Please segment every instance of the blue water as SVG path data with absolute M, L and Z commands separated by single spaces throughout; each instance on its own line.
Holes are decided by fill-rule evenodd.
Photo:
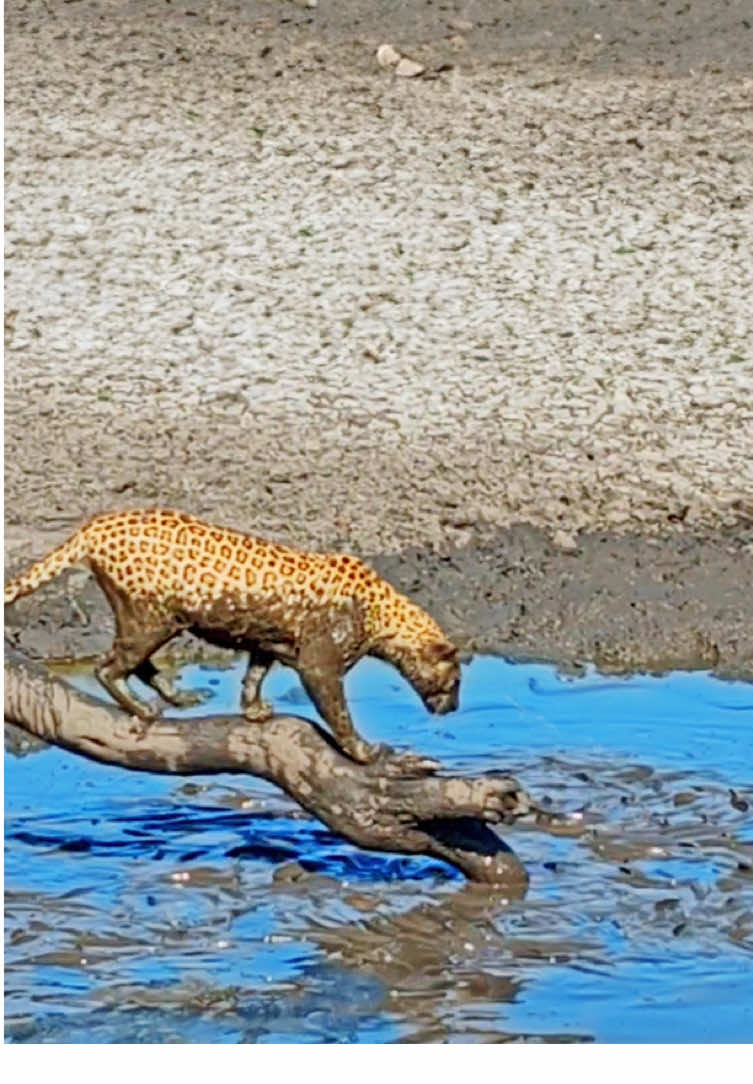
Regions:
M 151 776 L 97 764 L 53 748 L 5 759 L 6 1037 L 15 1042 L 295 1042 L 489 1041 L 497 1038 L 688 1042 L 753 1041 L 753 686 L 692 672 L 627 678 L 563 678 L 552 668 L 481 657 L 464 668 L 460 710 L 446 717 L 429 716 L 409 686 L 387 664 L 364 659 L 347 678 L 347 697 L 364 736 L 427 753 L 461 773 L 500 769 L 517 775 L 536 799 L 559 809 L 582 812 L 589 828 L 578 838 L 556 836 L 521 824 L 502 833 L 531 873 L 531 888 L 523 901 L 503 901 L 466 888 L 459 875 L 436 860 L 360 852 L 305 815 L 271 785 L 237 776 L 177 778 Z M 210 702 L 185 714 L 238 709 L 241 670 L 189 665 L 182 671 L 182 685 L 210 692 Z M 263 692 L 283 712 L 317 717 L 292 670 L 274 669 Z M 89 674 L 70 679 L 90 692 L 96 688 Z

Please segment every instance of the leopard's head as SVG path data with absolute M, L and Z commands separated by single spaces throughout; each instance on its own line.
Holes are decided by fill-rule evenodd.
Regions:
M 453 644 L 443 637 L 435 639 L 407 641 L 397 638 L 385 645 L 384 657 L 393 662 L 417 691 L 428 710 L 433 713 L 444 714 L 456 710 L 458 706 L 461 673 L 458 653 Z
M 444 714 L 458 709 L 460 680 L 460 664 L 457 650 L 448 640 L 429 642 L 418 650 L 418 672 L 414 684 L 428 710 L 437 714 Z

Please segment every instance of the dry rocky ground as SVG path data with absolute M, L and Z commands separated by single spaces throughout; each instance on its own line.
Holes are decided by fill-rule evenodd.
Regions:
M 102 508 L 161 502 L 310 548 L 341 547 L 374 557 L 376 565 L 433 609 L 465 646 L 618 666 L 708 665 L 753 675 L 753 30 L 747 4 L 715 0 L 618 2 L 318 3 L 8 0 L 6 7 L 6 566 L 16 567 Z M 49 592 L 8 613 L 16 640 L 41 650 L 109 638 L 88 588 L 80 596 L 96 619 L 82 632 L 66 592 Z M 375 60 L 381 43 L 390 43 L 424 67 L 418 78 L 401 78 Z

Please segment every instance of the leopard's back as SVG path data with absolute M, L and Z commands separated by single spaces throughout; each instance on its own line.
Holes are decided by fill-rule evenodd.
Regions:
M 6 602 L 32 591 L 73 563 L 87 562 L 98 577 L 105 577 L 122 596 L 165 613 L 179 612 L 199 625 L 233 623 L 237 614 L 268 608 L 286 624 L 295 625 L 311 607 L 325 607 L 347 597 L 358 601 L 364 620 L 364 636 L 370 640 L 394 637 L 410 642 L 443 637 L 440 629 L 427 613 L 395 589 L 359 558 L 347 554 L 306 552 L 229 528 L 213 525 L 183 512 L 162 508 L 107 513 L 93 518 L 61 546 L 6 586 Z
M 255 596 L 272 590 L 288 552 L 285 547 L 232 529 L 212 525 L 187 514 L 169 509 L 146 509 L 101 516 L 88 525 L 90 562 L 131 599 L 172 605 L 198 615 L 220 599 L 244 606 Z

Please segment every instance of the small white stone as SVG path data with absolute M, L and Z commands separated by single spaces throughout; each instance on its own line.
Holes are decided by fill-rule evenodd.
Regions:
M 378 47 L 376 54 L 378 64 L 384 68 L 390 67 L 397 64 L 401 60 L 401 56 L 391 44 L 385 43 Z
M 397 76 L 410 78 L 421 75 L 424 71 L 424 67 L 417 62 L 406 57 L 402 57 L 397 65 L 395 72 Z
M 578 550 L 578 545 L 576 537 L 562 529 L 558 529 L 553 535 L 552 540 L 554 545 L 565 552 L 571 553 Z

